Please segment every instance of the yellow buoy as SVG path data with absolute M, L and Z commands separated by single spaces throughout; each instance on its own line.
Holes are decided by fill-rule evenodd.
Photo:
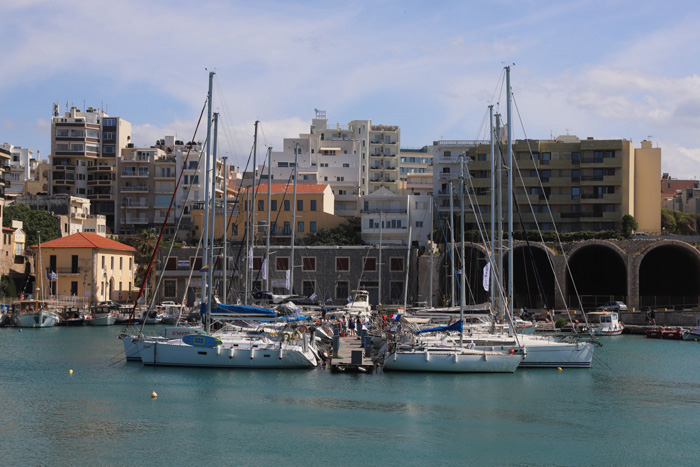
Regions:
M 561 367 L 557 367 L 558 371 L 562 371 L 562 368 Z
M 73 370 L 71 369 L 69 369 L 69 374 L 72 375 L 73 374 Z
M 157 394 L 154 390 L 151 395 L 152 400 L 153 399 L 157 398 Z

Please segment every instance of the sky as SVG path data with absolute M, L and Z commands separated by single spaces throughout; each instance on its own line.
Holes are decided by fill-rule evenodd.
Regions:
M 700 176 L 700 75 L 700 3 L 694 1 L 598 0 L 535 1 L 531 0 L 450 1 L 385 0 L 341 2 L 317 1 L 153 0 L 87 1 L 3 0 L 0 4 L 2 32 L 0 43 L 0 141 L 39 151 L 43 160 L 50 152 L 50 121 L 53 103 L 59 103 L 61 115 L 69 106 L 101 108 L 132 123 L 132 141 L 138 146 L 149 146 L 168 134 L 184 141 L 191 140 L 208 91 L 208 71 L 215 71 L 213 107 L 220 113 L 219 154 L 229 156 L 229 162 L 243 167 L 252 149 L 254 122 L 260 120 L 259 148 L 281 149 L 282 139 L 308 132 L 316 109 L 326 110 L 329 126 L 368 118 L 373 124 L 398 125 L 401 130 L 401 147 L 421 147 L 441 139 L 484 139 L 489 104 L 505 115 L 503 68 L 511 66 L 514 138 L 545 139 L 567 134 L 598 139 L 628 139 L 637 147 L 646 139 L 662 149 L 662 171 L 679 180 Z M 204 140 L 206 131 L 200 128 L 196 140 Z

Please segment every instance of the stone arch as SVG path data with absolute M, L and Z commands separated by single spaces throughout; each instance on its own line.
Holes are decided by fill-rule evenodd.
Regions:
M 651 244 L 638 255 L 634 266 L 635 278 L 634 284 L 638 284 L 638 289 L 634 291 L 639 294 L 638 302 L 640 307 L 685 307 L 691 305 L 697 305 L 700 298 L 700 251 L 688 243 L 676 240 L 663 240 Z
M 578 243 L 568 250 L 567 264 L 571 274 L 566 273 L 566 302 L 570 308 L 579 308 L 579 300 L 585 309 L 594 308 L 606 302 L 613 300 L 627 301 L 628 283 L 627 255 L 619 246 L 612 242 L 604 240 L 590 240 L 590 241 Z
M 514 243 L 513 265 L 514 289 L 514 308 L 543 309 L 547 304 L 549 308 L 554 308 L 555 292 L 555 272 L 553 268 L 553 260 L 555 253 L 552 249 L 539 242 L 529 242 L 530 251 L 528 253 L 528 242 L 518 241 Z M 506 254 L 504 261 L 504 271 L 507 271 L 510 255 Z M 508 278 L 504 276 L 504 285 Z

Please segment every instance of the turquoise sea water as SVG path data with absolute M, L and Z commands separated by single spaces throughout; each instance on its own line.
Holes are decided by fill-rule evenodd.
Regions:
M 638 336 L 605 337 L 591 370 L 519 370 L 513 374 L 485 375 L 411 374 L 337 375 L 323 369 L 304 371 L 151 368 L 121 360 L 122 344 L 116 337 L 120 326 L 98 328 L 0 329 L 0 465 L 170 465 L 511 465 L 515 466 L 644 465 L 697 465 L 700 454 L 698 435 L 700 408 L 700 343 L 651 340 Z

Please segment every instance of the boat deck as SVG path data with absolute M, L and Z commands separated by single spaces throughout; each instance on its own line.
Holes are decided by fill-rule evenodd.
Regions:
M 365 356 L 365 351 L 362 340 L 357 336 L 348 336 L 344 337 L 339 337 L 339 346 L 337 355 L 333 351 L 329 363 L 330 370 L 334 373 L 354 372 L 361 373 L 370 373 L 374 371 L 375 366 L 373 362 L 370 358 Z

